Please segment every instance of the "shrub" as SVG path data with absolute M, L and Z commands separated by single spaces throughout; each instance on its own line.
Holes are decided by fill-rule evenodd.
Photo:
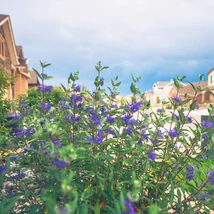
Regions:
M 25 213 L 125 213 L 198 213 L 202 210 L 207 213 L 212 209 L 214 174 L 213 160 L 208 157 L 201 151 L 200 142 L 204 140 L 207 133 L 213 128 L 213 124 L 205 121 L 200 124 L 190 117 L 190 112 L 198 107 L 194 98 L 189 106 L 190 100 L 182 100 L 176 97 L 170 100 L 172 107 L 172 112 L 168 112 L 163 108 L 154 113 L 149 110 L 150 106 L 136 85 L 140 78 L 132 77 L 133 81 L 130 88 L 133 94 L 132 102 L 122 102 L 119 106 L 116 102 L 116 97 L 119 93 L 117 89 L 121 83 L 117 76 L 112 82 L 112 88 L 108 87 L 109 93 L 103 88 L 104 80 L 100 74 L 109 67 L 103 67 L 99 61 L 95 67 L 98 73 L 94 83 L 96 89 L 92 92 L 86 90 L 82 91 L 78 83 L 78 72 L 71 74 L 68 79 L 69 88 L 62 87 L 64 91 L 64 95 L 58 105 L 46 102 L 45 97 L 51 90 L 44 88 L 44 72 L 39 75 L 42 80 L 42 94 L 37 103 L 31 106 L 24 99 L 20 100 L 18 108 L 21 116 L 16 118 L 20 129 L 12 135 L 5 135 L 1 154 L 3 158 L 0 168 L 0 183 L 2 187 L 0 203 L 0 213 L 12 213 L 16 212 Z M 178 91 L 184 78 L 177 78 L 174 82 Z M 40 63 L 43 69 L 48 65 L 44 63 Z M 194 128 L 186 128 L 191 122 Z M 195 98 L 199 90 L 195 89 Z M 212 115 L 212 104 L 209 110 Z

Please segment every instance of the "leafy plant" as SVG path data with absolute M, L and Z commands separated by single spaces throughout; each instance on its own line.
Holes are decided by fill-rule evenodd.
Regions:
M 173 111 L 167 111 L 164 107 L 154 112 L 150 110 L 150 106 L 137 86 L 140 77 L 132 77 L 133 81 L 130 87 L 133 94 L 131 103 L 124 100 L 119 106 L 116 101 L 116 97 L 119 93 L 118 88 L 121 83 L 117 76 L 112 82 L 112 87 L 108 87 L 109 92 L 103 88 L 104 80 L 101 76 L 103 70 L 108 68 L 99 62 L 95 67 L 98 73 L 94 81 L 95 91 L 81 90 L 81 86 L 77 84 L 79 72 L 71 73 L 68 79 L 68 87 L 62 86 L 64 93 L 59 103 L 52 101 L 53 97 L 48 99 L 51 89 L 45 86 L 44 69 L 48 64 L 42 63 L 42 74 L 38 73 L 43 80 L 38 89 L 41 93 L 35 104 L 27 102 L 32 98 L 20 99 L 18 107 L 21 116 L 15 118 L 19 124 L 19 128 L 12 136 L 8 133 L 4 136 L 2 150 L 2 161 L 0 167 L 0 183 L 2 187 L 0 203 L 1 213 L 12 213 L 16 212 L 23 213 L 115 213 L 193 213 L 200 212 L 209 213 L 213 208 L 212 202 L 213 198 L 214 172 L 213 159 L 211 159 L 202 152 L 200 142 L 207 138 L 211 139 L 208 143 L 212 144 L 212 137 L 206 134 L 213 129 L 213 124 L 208 121 L 204 121 L 200 124 L 190 117 L 190 112 L 197 107 L 195 99 L 199 89 L 195 89 L 195 98 L 191 101 L 182 100 L 177 95 L 169 100 Z M 173 79 L 178 90 L 184 78 Z M 212 104 L 209 112 L 212 117 Z

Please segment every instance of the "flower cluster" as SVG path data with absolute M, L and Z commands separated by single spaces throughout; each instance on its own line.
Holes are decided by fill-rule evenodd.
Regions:
M 52 90 L 52 86 L 39 85 L 38 87 L 38 91 L 51 92 Z
M 194 176 L 194 168 L 190 166 L 187 166 L 186 169 L 187 175 L 186 175 L 188 179 L 189 180 L 193 180 Z

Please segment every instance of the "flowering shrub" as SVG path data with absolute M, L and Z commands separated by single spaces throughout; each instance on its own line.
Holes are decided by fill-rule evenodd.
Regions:
M 17 108 L 20 114 L 14 120 L 19 126 L 16 132 L 4 135 L 1 144 L 0 181 L 1 188 L 0 207 L 0 213 L 77 213 L 81 214 L 92 213 L 121 213 L 125 214 L 142 213 L 208 213 L 213 209 L 214 173 L 213 160 L 201 151 L 201 142 L 206 138 L 212 138 L 206 134 L 213 128 L 213 124 L 208 121 L 202 121 L 202 125 L 190 117 L 190 112 L 198 107 L 195 100 L 182 100 L 177 95 L 171 99 L 172 110 L 167 111 L 164 107 L 156 112 L 151 111 L 149 102 L 145 100 L 144 94 L 138 89 L 137 84 L 140 78 L 132 77 L 133 81 L 130 88 L 133 94 L 132 101 L 119 104 L 115 101 L 120 83 L 117 76 L 112 82 L 112 88 L 108 87 L 109 93 L 103 88 L 105 81 L 100 75 L 107 67 L 103 67 L 99 61 L 95 67 L 98 73 L 95 79 L 95 91 L 81 90 L 81 86 L 77 84 L 78 78 L 78 72 L 71 74 L 68 79 L 68 88 L 62 85 L 65 95 L 58 104 L 51 102 L 47 104 L 45 98 L 47 93 L 51 94 L 51 89 L 44 87 L 44 81 L 48 76 L 44 74 L 45 63 L 40 63 L 44 71 L 39 76 L 42 80 L 42 86 L 38 86 L 38 91 L 42 91 L 42 95 L 35 105 L 30 105 L 26 100 L 21 99 Z M 173 80 L 179 92 L 183 78 Z M 214 112 L 211 104 L 209 111 L 210 115 Z M 203 88 L 196 88 L 195 98 L 198 92 Z

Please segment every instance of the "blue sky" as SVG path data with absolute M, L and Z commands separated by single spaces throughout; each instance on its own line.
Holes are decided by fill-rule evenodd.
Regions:
M 141 90 L 145 91 L 152 87 L 153 83 L 157 81 L 168 81 L 174 77 L 186 75 L 189 81 L 197 81 L 199 74 L 207 74 L 210 69 L 214 67 L 214 17 L 213 13 L 214 9 L 214 0 L 208 0 L 107 0 L 80 0 L 76 1 L 72 0 L 38 0 L 34 1 L 24 0 L 8 0 L 6 1 L 0 0 L 0 13 L 10 15 L 16 43 L 18 45 L 23 45 L 25 57 L 28 57 L 29 68 L 35 68 L 39 71 L 39 60 L 49 62 L 53 65 L 46 72 L 55 78 L 48 83 L 55 85 L 66 84 L 66 79 L 70 72 L 80 71 L 80 84 L 85 84 L 89 89 L 93 89 L 93 80 L 96 75 L 94 67 L 97 61 L 101 61 L 103 65 L 107 65 L 111 67 L 102 74 L 105 80 L 105 85 L 110 84 L 110 79 L 118 75 L 122 83 L 120 90 L 122 95 L 130 94 L 129 88 L 131 80 L 131 72 L 136 76 L 143 76 L 138 86 Z

